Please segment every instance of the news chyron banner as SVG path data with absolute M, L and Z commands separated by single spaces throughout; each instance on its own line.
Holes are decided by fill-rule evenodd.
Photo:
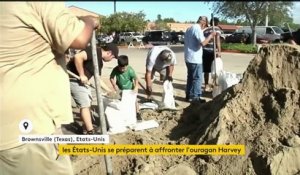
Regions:
M 245 145 L 59 145 L 59 154 L 64 155 L 118 155 L 122 156 L 127 155 L 241 155 L 241 156 L 245 155 Z
M 109 135 L 20 135 L 18 140 L 22 143 L 31 144 L 48 144 L 50 143 L 59 144 L 59 154 L 62 155 L 121 155 L 119 156 L 126 155 L 241 155 L 245 155 L 245 145 L 120 145 L 122 144 L 115 145 L 109 144 Z

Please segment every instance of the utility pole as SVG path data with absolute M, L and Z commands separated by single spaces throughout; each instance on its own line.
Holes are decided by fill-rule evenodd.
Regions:
M 114 0 L 114 13 L 116 13 L 116 0 Z

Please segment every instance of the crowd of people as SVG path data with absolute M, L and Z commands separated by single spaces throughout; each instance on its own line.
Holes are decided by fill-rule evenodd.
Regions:
M 0 125 L 0 156 L 1 172 L 5 174 L 22 174 L 26 175 L 37 174 L 49 174 L 49 169 L 45 167 L 51 167 L 51 174 L 73 174 L 70 158 L 66 156 L 59 156 L 57 152 L 57 144 L 21 144 L 17 138 L 22 134 L 18 128 L 20 122 L 24 119 L 29 119 L 34 127 L 30 134 L 54 134 L 61 133 L 61 125 L 73 122 L 71 103 L 71 96 L 80 109 L 80 116 L 83 122 L 84 134 L 95 134 L 90 111 L 91 103 L 91 89 L 88 85 L 91 78 L 94 74 L 91 45 L 89 45 L 92 36 L 92 32 L 100 27 L 98 20 L 90 16 L 78 17 L 68 11 L 62 2 L 1 2 L 0 11 L 1 18 L 0 29 L 5 35 L 1 35 L 0 50 L 0 90 L 1 94 Z M 211 26 L 208 26 L 208 19 L 204 16 L 200 16 L 197 23 L 188 28 L 185 35 L 184 56 L 187 68 L 186 97 L 187 102 L 206 102 L 201 98 L 202 72 L 205 73 L 205 90 L 210 91 L 208 76 L 212 62 L 215 57 L 214 46 L 214 40 L 216 44 L 216 56 L 221 57 L 221 50 L 217 17 L 211 20 Z M 97 47 L 97 53 L 100 76 L 103 66 L 103 62 L 108 62 L 114 59 L 118 59 L 118 65 L 111 71 L 110 81 L 113 88 L 109 88 L 102 80 L 102 86 L 107 92 L 131 89 L 137 92 L 139 85 L 139 80 L 134 70 L 129 64 L 130 57 L 123 55 L 119 56 L 119 48 L 110 39 L 105 46 Z M 159 72 L 161 81 L 173 81 L 173 73 L 176 62 L 176 55 L 168 46 L 153 46 L 147 54 L 145 63 L 146 67 L 145 77 L 147 98 L 152 99 L 152 84 L 155 72 Z M 68 76 L 67 72 L 73 73 Z M 40 165 L 34 167 L 29 165 Z M 77 77 L 72 76 L 74 73 Z

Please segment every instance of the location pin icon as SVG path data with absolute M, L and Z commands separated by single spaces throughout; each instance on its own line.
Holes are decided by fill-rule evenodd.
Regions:
M 27 123 L 29 122 L 24 122 L 23 125 L 25 129 L 26 131 L 27 129 L 29 124 Z

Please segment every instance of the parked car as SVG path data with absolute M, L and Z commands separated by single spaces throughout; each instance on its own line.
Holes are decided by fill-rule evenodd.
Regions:
M 174 30 L 173 32 L 170 32 L 171 40 L 172 45 L 173 44 L 177 44 L 179 41 L 179 39 L 177 34 Z
M 144 37 L 141 33 L 135 32 L 122 32 L 124 33 L 120 33 L 119 36 L 119 42 L 122 43 L 128 43 L 133 42 L 133 44 L 138 43 L 136 42 L 141 42 L 143 37 Z
M 281 34 L 280 42 L 287 42 L 291 39 L 295 39 L 294 40 L 299 46 L 300 40 L 300 27 L 297 31 L 289 32 L 285 32 Z
M 226 37 L 225 40 L 226 43 L 249 43 L 250 39 L 250 34 L 241 32 L 236 32 Z
M 184 32 L 180 31 L 182 32 L 177 32 L 178 40 L 181 44 L 184 44 L 184 38 L 185 32 Z
M 281 34 L 282 33 L 284 33 L 282 29 L 280 27 L 276 26 L 256 26 L 256 34 L 259 35 L 269 42 L 269 43 L 274 42 L 278 42 L 280 40 Z M 252 33 L 251 27 L 249 26 L 245 26 L 238 29 L 237 32 L 243 32 L 247 33 L 251 35 Z
M 105 44 L 106 42 L 106 38 L 109 36 L 105 34 L 101 34 L 99 35 L 98 35 L 96 39 L 97 39 L 99 45 L 100 44 Z
M 160 45 L 169 45 L 171 42 L 171 36 L 170 32 L 162 30 L 156 30 L 154 31 L 146 31 L 145 33 L 145 37 L 143 37 L 142 41 L 147 44 Z
M 171 39 L 171 43 L 174 44 L 180 43 L 179 42 L 183 44 L 184 43 L 183 39 L 184 41 L 184 32 L 180 31 L 182 32 L 177 32 L 174 31 L 170 32 Z

